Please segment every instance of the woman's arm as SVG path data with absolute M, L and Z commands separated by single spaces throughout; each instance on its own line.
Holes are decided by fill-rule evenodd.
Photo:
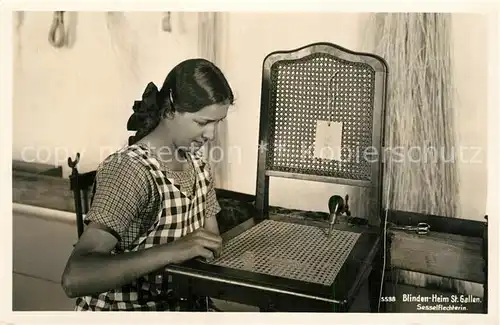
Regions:
M 98 227 L 90 225 L 83 233 L 70 256 L 62 277 L 62 286 L 68 297 L 73 298 L 81 296 L 101 293 L 130 283 L 140 277 L 173 263 L 179 263 L 199 256 L 209 259 L 213 258 L 213 252 L 220 249 L 221 241 L 219 237 L 201 229 L 169 244 L 160 245 L 144 250 L 113 255 L 109 252 L 115 247 L 117 240 L 115 236 Z
M 86 229 L 80 238 L 73 251 L 66 265 L 62 278 L 62 286 L 68 296 L 72 298 L 104 292 L 113 288 L 118 288 L 133 281 L 138 278 L 167 264 L 174 262 L 173 255 L 164 245 L 141 251 L 114 255 L 110 253 L 117 243 L 117 240 L 115 236 L 99 227 L 94 227 L 92 223 Z
M 205 224 L 204 228 L 208 231 L 214 234 L 219 235 L 220 229 L 219 231 L 218 223 L 217 219 L 215 215 L 208 217 L 205 220 Z

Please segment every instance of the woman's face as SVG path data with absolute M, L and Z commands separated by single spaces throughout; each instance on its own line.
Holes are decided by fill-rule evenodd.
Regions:
M 214 139 L 215 135 L 215 130 L 218 123 L 226 117 L 229 105 L 230 104 L 214 104 L 205 107 L 197 112 L 193 113 L 185 112 L 182 113 L 176 112 L 173 119 L 164 119 L 168 124 L 166 128 L 173 142 L 175 149 L 181 149 L 186 151 L 195 152 L 205 145 L 206 142 Z

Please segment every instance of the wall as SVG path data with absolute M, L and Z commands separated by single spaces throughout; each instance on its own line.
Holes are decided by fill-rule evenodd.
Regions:
M 16 43 L 14 49 L 17 53 L 14 71 L 13 152 L 14 159 L 22 158 L 23 148 L 38 148 L 38 161 L 44 160 L 48 163 L 63 164 L 65 175 L 69 173 L 65 156 L 81 152 L 81 170 L 95 169 L 97 163 L 113 150 L 126 144 L 129 135 L 125 125 L 132 111 L 133 101 L 140 98 L 148 82 L 153 81 L 160 87 L 166 74 L 178 61 L 197 54 L 197 13 L 183 14 L 183 32 L 179 32 L 180 22 L 175 18 L 172 22 L 176 35 L 161 31 L 162 13 L 127 13 L 126 19 L 116 18 L 117 23 L 109 31 L 105 13 L 80 12 L 67 17 L 69 24 L 76 19 L 76 40 L 72 48 L 55 49 L 48 43 L 48 35 L 53 16 L 50 12 L 30 12 L 25 14 L 24 21 L 19 33 L 20 45 Z M 36 158 L 33 150 L 24 150 L 28 159 Z
M 488 152 L 488 133 L 487 129 L 489 92 L 488 91 L 488 65 L 487 54 L 489 50 L 488 41 L 488 21 L 483 15 L 461 14 L 454 14 L 453 24 L 455 57 L 454 68 L 456 91 L 456 102 L 459 114 L 460 145 L 471 148 L 466 157 L 472 159 L 477 147 L 481 151 L 475 158 L 479 163 L 462 164 L 460 168 L 461 186 L 462 218 L 484 221 L 483 217 L 486 213 L 486 205 L 488 174 L 487 168 Z M 470 37 L 462 37 L 466 34 Z
M 25 147 L 49 147 L 51 154 L 49 162 L 55 162 L 57 153 L 67 175 L 66 156 L 77 151 L 82 153 L 81 171 L 94 169 L 106 153 L 125 144 L 128 135 L 125 126 L 134 99 L 139 99 L 145 86 L 150 80 L 160 83 L 170 68 L 180 60 L 197 54 L 196 13 L 184 14 L 184 33 L 179 33 L 178 15 L 173 15 L 173 35 L 160 30 L 161 13 L 127 13 L 130 29 L 136 32 L 131 35 L 122 32 L 128 48 L 133 44 L 137 46 L 136 66 L 113 50 L 112 42 L 120 38 L 110 38 L 104 13 L 78 13 L 77 38 L 73 48 L 60 50 L 53 49 L 46 40 L 52 18 L 50 13 L 27 13 L 20 34 L 21 47 L 15 66 L 13 158 L 19 160 Z M 240 146 L 241 159 L 236 155 L 230 156 L 227 189 L 254 194 L 255 188 L 262 59 L 270 52 L 279 49 L 292 49 L 316 41 L 329 41 L 354 50 L 363 50 L 368 14 L 337 13 L 229 13 L 224 16 L 225 34 L 221 36 L 223 42 L 222 67 L 233 86 L 237 102 L 228 117 L 228 146 Z M 454 57 L 461 144 L 481 147 L 481 155 L 475 158 L 483 163 L 460 165 L 461 175 L 462 218 L 482 220 L 486 206 L 486 139 L 487 61 L 482 59 L 487 47 L 487 20 L 480 15 L 458 14 L 453 17 Z M 351 189 L 339 186 L 272 178 L 270 204 L 296 208 L 325 211 L 327 199 L 334 193 L 352 193 Z M 355 195 L 352 199 L 353 213 L 361 211 L 361 199 Z

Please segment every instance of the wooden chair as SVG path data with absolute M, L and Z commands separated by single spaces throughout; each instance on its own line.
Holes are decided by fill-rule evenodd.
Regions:
M 256 199 L 257 219 L 264 220 L 271 218 L 280 210 L 269 205 L 270 178 L 287 178 L 299 180 L 321 182 L 367 188 L 369 193 L 365 217 L 378 233 L 383 213 L 382 202 L 383 166 L 381 155 L 384 143 L 384 127 L 387 89 L 388 67 L 384 59 L 376 55 L 353 51 L 331 43 L 321 42 L 307 45 L 297 49 L 276 51 L 267 55 L 263 62 Z M 341 124 L 338 145 L 352 154 L 342 151 L 340 157 L 318 157 L 313 148 L 319 132 L 318 120 Z M 378 300 L 379 274 L 371 272 L 371 310 L 375 311 Z M 363 152 L 369 148 L 379 154 L 370 162 L 352 152 Z M 382 253 L 379 249 L 380 240 L 375 240 L 362 249 L 369 251 L 373 250 L 380 258 Z M 306 216 L 310 211 L 292 210 L 290 215 Z M 348 310 L 349 306 L 341 306 L 340 310 Z M 286 215 L 279 220 L 289 221 Z M 371 265 L 380 272 L 380 266 Z M 367 258 L 366 263 L 376 262 Z M 352 254 L 357 254 L 354 247 Z

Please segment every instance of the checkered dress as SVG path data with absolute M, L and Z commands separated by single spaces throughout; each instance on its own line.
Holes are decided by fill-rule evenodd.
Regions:
M 117 152 L 118 156 L 123 155 L 146 168 L 155 180 L 157 191 L 161 198 L 161 206 L 156 217 L 146 231 L 135 238 L 129 245 L 119 246 L 111 252 L 114 254 L 145 249 L 157 245 L 171 242 L 196 230 L 204 225 L 206 210 L 207 198 L 210 188 L 210 171 L 208 165 L 203 159 L 201 154 L 188 154 L 188 158 L 192 163 L 195 173 L 195 181 L 191 194 L 186 194 L 172 177 L 166 174 L 159 161 L 150 151 L 147 147 L 139 145 L 131 145 Z M 75 310 L 79 311 L 88 310 L 113 310 L 144 311 L 171 310 L 177 307 L 172 305 L 172 300 L 169 295 L 169 277 L 164 270 L 148 274 L 138 279 L 129 285 L 93 296 L 78 297 Z

